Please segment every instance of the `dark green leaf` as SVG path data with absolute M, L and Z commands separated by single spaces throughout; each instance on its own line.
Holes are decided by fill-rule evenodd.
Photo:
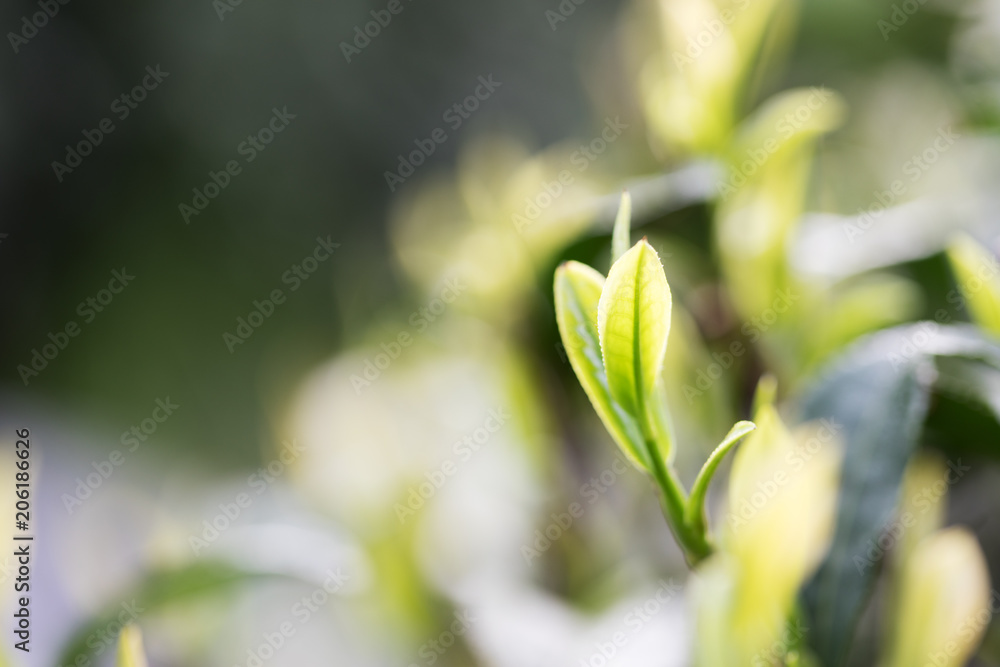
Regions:
M 971 326 L 944 327 L 933 323 L 922 323 L 881 332 L 860 341 L 815 384 L 802 403 L 803 420 L 830 419 L 846 446 L 835 537 L 827 558 L 804 593 L 805 606 L 811 620 L 810 642 L 825 667 L 842 666 L 849 652 L 856 622 L 868 599 L 879 566 L 867 560 L 867 553 L 895 512 L 903 472 L 920 439 L 927 414 L 932 385 L 937 375 L 934 360 L 945 358 L 972 359 L 1000 368 L 1000 345 Z
M 811 618 L 809 639 L 823 665 L 830 667 L 842 665 L 846 658 L 858 617 L 870 593 L 876 568 L 868 567 L 859 572 L 858 558 L 864 559 L 870 542 L 877 539 L 896 506 L 898 490 L 905 467 L 916 446 L 928 406 L 929 389 L 919 378 L 921 354 L 894 363 L 890 355 L 899 354 L 905 342 L 905 334 L 893 331 L 866 339 L 852 358 L 839 364 L 814 387 L 803 404 L 803 419 L 829 419 L 845 444 L 840 497 L 834 540 L 827 558 L 805 591 L 805 607 Z

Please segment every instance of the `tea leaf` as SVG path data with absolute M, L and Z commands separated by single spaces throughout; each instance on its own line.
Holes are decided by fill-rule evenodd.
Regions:
M 650 470 L 648 454 L 641 430 L 630 412 L 613 399 L 603 363 L 597 325 L 598 304 L 605 281 L 602 275 L 588 266 L 575 262 L 568 262 L 557 268 L 554 288 L 557 323 L 568 358 L 580 383 L 606 428 L 626 456 L 640 469 Z
M 598 332 L 610 393 L 639 423 L 645 437 L 649 440 L 653 431 L 646 407 L 660 376 L 670 327 L 671 296 L 662 265 L 654 249 L 643 239 L 630 249 L 612 266 L 600 296 L 598 308 Z
M 839 360 L 809 393 L 803 407 L 804 420 L 828 419 L 845 443 L 838 514 L 833 544 L 827 557 L 804 593 L 812 628 L 809 639 L 823 665 L 830 667 L 842 666 L 850 648 L 857 620 L 870 594 L 879 563 L 866 561 L 869 543 L 879 539 L 883 527 L 895 511 L 904 471 L 917 444 L 928 409 L 930 389 L 920 378 L 919 366 L 928 362 L 923 354 L 903 359 L 898 353 L 919 329 L 907 326 L 867 338 L 844 360 Z
M 741 421 L 736 424 L 718 447 L 711 454 L 697 477 L 693 486 L 686 510 L 686 521 L 695 530 L 703 534 L 706 532 L 705 501 L 710 483 L 717 469 L 728 452 L 745 436 L 756 429 L 756 425 L 747 421 Z
M 143 649 L 142 636 L 140 630 L 135 625 L 127 625 L 122 630 L 119 637 L 118 652 L 116 667 L 147 667 L 147 663 Z
M 958 667 L 966 664 L 978 645 L 988 624 L 977 620 L 990 617 L 990 578 L 986 561 L 975 535 L 966 529 L 955 527 L 934 533 L 919 543 L 903 564 L 900 576 L 899 616 L 886 666 L 897 667 L 932 663 L 944 667 Z
M 612 239 L 612 265 L 616 262 L 628 251 L 630 244 L 630 230 L 632 210 L 632 203 L 630 194 L 625 190 L 622 195 L 621 202 L 614 224 Z
M 995 256 L 988 250 L 970 237 L 963 235 L 955 239 L 948 249 L 947 253 L 970 315 L 978 325 L 996 335 L 1000 335 L 1000 264 Z

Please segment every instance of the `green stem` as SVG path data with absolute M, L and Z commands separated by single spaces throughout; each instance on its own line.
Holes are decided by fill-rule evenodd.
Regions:
M 695 530 L 687 520 L 687 494 L 670 465 L 660 453 L 672 451 L 672 436 L 660 429 L 654 427 L 653 416 L 647 404 L 647 398 L 641 381 L 643 364 L 642 350 L 640 345 L 641 335 L 639 328 L 641 320 L 640 307 L 642 300 L 639 291 L 641 282 L 637 279 L 635 283 L 633 325 L 633 376 L 636 380 L 635 397 L 640 427 L 652 465 L 654 478 L 660 490 L 661 506 L 674 535 L 684 552 L 688 564 L 693 567 L 710 555 L 712 550 L 703 531 Z M 668 441 L 663 443 L 657 442 L 661 438 Z
M 673 533 L 685 554 L 688 564 L 693 567 L 712 554 L 713 550 L 705 535 L 693 529 L 686 519 L 687 496 L 675 473 L 661 458 L 655 442 L 647 440 L 647 445 L 652 461 L 654 478 L 660 491 L 661 506 Z

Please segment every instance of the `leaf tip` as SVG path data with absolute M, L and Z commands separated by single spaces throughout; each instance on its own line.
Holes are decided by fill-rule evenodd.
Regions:
M 628 251 L 630 243 L 630 234 L 632 211 L 631 198 L 627 190 L 623 189 L 617 214 L 614 223 L 612 235 L 612 254 L 611 258 L 612 264 Z
M 774 375 L 767 373 L 760 377 L 755 392 L 753 400 L 753 413 L 757 415 L 759 411 L 766 406 L 773 406 L 776 402 L 778 387 L 778 383 L 777 379 Z

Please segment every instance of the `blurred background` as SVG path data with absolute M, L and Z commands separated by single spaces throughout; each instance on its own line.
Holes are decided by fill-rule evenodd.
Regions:
M 551 291 L 553 269 L 567 258 L 608 269 L 611 226 L 623 187 L 635 198 L 634 240 L 646 234 L 662 259 L 676 302 L 665 376 L 678 434 L 677 468 L 687 483 L 735 420 L 749 418 L 754 386 L 765 371 L 777 376 L 790 413 L 812 379 L 860 336 L 905 322 L 968 322 L 945 252 L 957 231 L 999 250 L 1000 1 L 663 0 L 466 3 L 417 0 L 265 3 L 246 0 L 120 4 L 16 0 L 0 8 L 5 39 L 0 100 L 0 441 L 11 466 L 15 428 L 31 431 L 35 544 L 32 653 L 0 645 L 0 661 L 14 665 L 109 665 L 122 621 L 140 624 L 152 665 L 692 665 L 694 624 L 686 567 L 645 479 L 621 459 L 577 384 L 556 330 Z M 1000 565 L 994 412 L 977 405 L 978 422 L 960 412 L 924 442 L 976 462 L 955 487 L 949 517 L 974 529 L 995 577 Z M 876 630 L 852 652 L 852 664 L 872 664 Z M 1000 640 L 990 633 L 976 664 L 998 664 Z M 13 605 L 11 558 L 0 564 L 5 609 Z M 628 636 L 611 657 L 601 650 L 619 631 Z

